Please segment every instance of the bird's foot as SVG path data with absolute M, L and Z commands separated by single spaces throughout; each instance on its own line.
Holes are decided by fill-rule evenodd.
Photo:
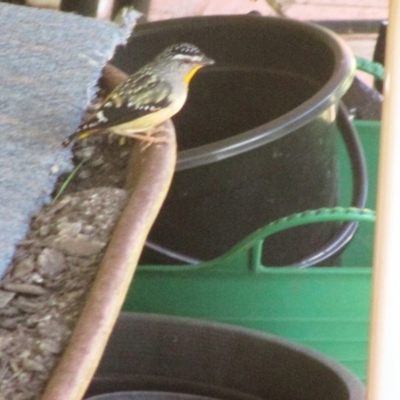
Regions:
M 167 137 L 163 136 L 153 136 L 157 133 L 162 132 L 162 129 L 158 128 L 159 129 L 151 129 L 142 133 L 125 131 L 124 136 L 137 139 L 142 141 L 146 143 L 141 147 L 141 151 L 143 151 L 148 148 L 151 144 L 160 143 L 168 143 L 169 141 Z

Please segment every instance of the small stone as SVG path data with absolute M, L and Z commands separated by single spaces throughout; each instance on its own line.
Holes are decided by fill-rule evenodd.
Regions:
M 20 310 L 24 312 L 25 313 L 34 313 L 40 311 L 41 311 L 46 307 L 46 303 L 42 301 L 42 302 L 33 301 L 25 296 L 19 296 L 14 302 L 13 304 Z
M 13 400 L 29 400 L 31 399 L 31 395 L 28 393 L 20 393 L 20 392 L 13 395 Z M 3 400 L 3 398 L 0 398 L 0 400 Z
M 63 271 L 67 268 L 67 263 L 63 254 L 59 251 L 55 249 L 51 248 L 44 248 L 38 257 L 37 262 L 37 269 L 39 273 L 43 276 L 52 278 L 59 275 Z
M 27 358 L 23 358 L 21 362 L 22 367 L 26 370 L 29 371 L 36 372 L 40 372 L 45 371 L 45 368 L 43 364 L 43 360 L 37 359 Z
M 32 295 L 36 296 L 46 294 L 47 292 L 45 289 L 39 286 L 31 284 L 23 283 L 15 283 L 9 282 L 11 283 L 7 283 L 3 284 L 2 288 L 6 291 L 17 293 Z
M 6 335 L 3 333 L 1 334 L 0 335 L 0 350 L 6 346 L 12 339 L 12 336 L 10 335 Z M 0 398 L 1 400 L 1 396 Z
M 20 373 L 16 374 L 16 378 L 20 385 L 25 385 L 32 380 L 31 374 L 27 373 L 28 372 L 23 372 L 21 371 Z
M 71 202 L 71 198 L 70 196 L 66 196 L 64 197 L 52 204 L 51 205 L 49 209 L 51 213 L 52 214 L 53 214 L 59 211 L 66 206 Z
M 57 221 L 57 227 L 64 223 L 69 223 L 69 219 L 68 216 L 62 215 L 64 216 L 60 216 Z
M 42 276 L 39 273 L 35 272 L 30 276 L 30 283 L 41 284 L 45 281 L 44 280 Z
M 0 290 L 0 308 L 3 308 L 8 305 L 8 303 L 12 300 L 15 295 L 15 293 Z
M 57 229 L 59 233 L 59 236 L 75 237 L 76 236 L 81 232 L 82 226 L 82 222 L 67 222 L 63 221 L 57 224 Z
M 16 264 L 13 269 L 12 274 L 13 278 L 17 278 L 18 279 L 23 278 L 29 275 L 34 271 L 35 265 L 34 259 L 33 257 L 29 257 L 25 259 Z
M 77 151 L 76 151 L 75 155 L 78 159 L 82 160 L 86 160 L 92 158 L 96 151 L 96 147 L 94 146 L 86 146 L 81 149 Z
M 47 337 L 51 337 L 56 340 L 61 340 L 59 339 L 65 337 L 65 335 L 70 333 L 68 328 L 63 324 L 59 321 L 49 315 L 47 316 L 50 318 L 45 318 L 38 322 L 37 327 L 37 332 L 43 336 Z
M 81 232 L 84 234 L 89 235 L 94 233 L 92 232 L 94 232 L 96 228 L 92 225 L 84 225 Z
M 78 174 L 77 177 L 82 180 L 89 178 L 92 174 L 90 170 L 86 169 L 85 170 L 81 170 Z
M 90 162 L 90 166 L 94 167 L 98 167 L 104 164 L 105 162 L 104 157 L 102 156 L 100 156 L 98 157 L 92 161 Z
M 19 314 L 19 311 L 17 307 L 16 308 L 14 304 L 12 305 L 7 306 L 3 309 L 2 307 L 0 310 L 0 316 L 3 317 L 13 317 Z M 13 295 L 15 295 L 14 293 Z
M 4 329 L 10 330 L 14 330 L 16 329 L 18 325 L 18 321 L 12 318 L 1 318 L 0 321 L 0 327 Z
M 39 235 L 43 237 L 48 235 L 50 233 L 51 229 L 49 225 L 44 225 L 40 227 L 39 231 Z
M 106 243 L 91 238 L 85 235 L 81 234 L 74 238 L 70 237 L 57 237 L 54 241 L 54 247 L 61 251 L 65 254 L 73 256 L 85 257 L 100 253 L 102 249 L 106 246 Z
M 61 340 L 52 339 L 46 338 L 46 340 L 44 341 L 39 342 L 38 347 L 40 352 L 45 355 L 48 353 L 54 354 L 58 354 L 62 352 L 63 348 L 63 345 Z
M 35 327 L 38 323 L 39 322 L 38 319 L 39 317 L 35 314 L 33 314 L 24 319 L 26 327 L 31 328 Z

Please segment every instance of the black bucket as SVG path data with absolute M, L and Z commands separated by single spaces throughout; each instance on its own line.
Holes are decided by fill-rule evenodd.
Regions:
M 365 400 L 365 391 L 360 381 L 349 371 L 334 361 L 310 349 L 270 335 L 237 327 L 191 319 L 141 314 L 123 313 L 119 319 L 108 344 L 99 367 L 85 397 L 92 400 L 208 400 L 216 399 L 245 400 L 267 399 L 272 400 Z
M 222 254 L 244 237 L 267 223 L 284 216 L 309 209 L 338 205 L 337 146 L 336 116 L 339 100 L 350 86 L 355 68 L 353 57 L 347 46 L 331 32 L 313 25 L 291 20 L 248 15 L 200 17 L 162 21 L 138 26 L 127 47 L 119 49 L 112 63 L 130 73 L 147 62 L 168 45 L 179 42 L 190 42 L 196 44 L 209 56 L 216 60 L 215 66 L 205 68 L 196 75 L 190 85 L 189 96 L 184 108 L 173 119 L 176 126 L 179 150 L 177 170 L 170 192 L 148 240 L 165 249 L 160 252 L 146 248 L 140 263 L 168 264 L 178 262 L 166 254 L 170 251 L 196 259 L 209 260 Z M 333 237 L 337 228 L 334 223 L 297 228 L 272 237 L 264 247 L 263 263 L 267 265 L 288 265 L 316 251 Z

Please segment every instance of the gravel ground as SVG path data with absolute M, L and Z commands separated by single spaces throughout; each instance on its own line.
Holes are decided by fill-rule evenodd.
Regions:
M 31 230 L 19 245 L 12 263 L 0 287 L 0 400 L 25 400 L 38 399 L 54 366 L 60 357 L 84 303 L 112 231 L 127 200 L 127 192 L 122 189 L 126 175 L 125 171 L 132 143 L 129 139 L 122 145 L 119 137 L 100 135 L 74 144 L 74 160 L 77 164 L 84 162 L 72 181 L 57 201 L 47 206 L 32 219 Z M 56 193 L 66 176 L 60 178 Z

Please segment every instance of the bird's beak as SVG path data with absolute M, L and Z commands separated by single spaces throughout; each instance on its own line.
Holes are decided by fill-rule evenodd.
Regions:
M 215 64 L 215 61 L 214 60 L 210 58 L 205 56 L 205 58 L 204 56 L 201 62 L 202 66 L 207 66 Z

